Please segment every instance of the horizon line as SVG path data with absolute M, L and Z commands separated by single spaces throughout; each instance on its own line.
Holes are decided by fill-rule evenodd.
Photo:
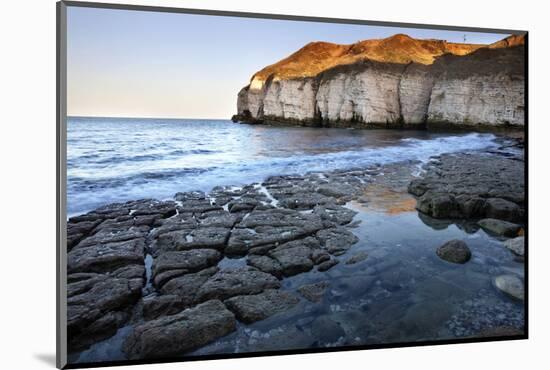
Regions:
M 110 118 L 133 119 L 152 119 L 175 120 L 224 120 L 231 121 L 231 118 L 201 118 L 179 117 L 166 117 L 144 116 L 119 116 L 97 115 L 71 115 L 67 114 L 65 118 Z

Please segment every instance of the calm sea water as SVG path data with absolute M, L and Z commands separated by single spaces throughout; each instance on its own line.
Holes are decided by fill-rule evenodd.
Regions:
M 431 156 L 446 152 L 480 148 L 494 145 L 492 135 L 471 134 L 467 135 L 434 134 L 423 131 L 367 130 L 272 127 L 235 124 L 228 120 L 100 118 L 69 117 L 68 122 L 67 149 L 67 179 L 68 215 L 86 212 L 108 203 L 144 198 L 170 199 L 177 191 L 208 190 L 217 185 L 240 185 L 261 180 L 271 175 L 299 173 L 364 166 L 377 163 L 382 164 L 411 159 L 426 160 Z

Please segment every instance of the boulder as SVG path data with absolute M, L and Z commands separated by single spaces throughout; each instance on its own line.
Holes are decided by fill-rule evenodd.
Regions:
M 501 275 L 496 277 L 494 281 L 495 285 L 498 289 L 506 294 L 511 297 L 520 300 L 524 300 L 524 283 L 520 278 L 515 275 Z
M 447 242 L 441 246 L 437 249 L 436 253 L 440 258 L 444 260 L 452 263 L 463 264 L 469 261 L 471 257 L 471 252 L 469 248 L 465 242 L 461 240 L 452 240 Z
M 509 237 L 513 237 L 517 236 L 519 231 L 520 231 L 521 227 L 520 225 L 505 221 L 491 218 L 486 218 L 488 219 L 483 219 L 478 222 L 478 225 L 482 227 L 485 230 L 489 232 L 497 235 Z
M 324 295 L 329 284 L 326 280 L 318 283 L 302 285 L 298 288 L 298 292 L 305 298 L 313 303 L 317 303 L 321 301 Z
M 135 326 L 124 342 L 123 349 L 129 359 L 139 359 L 166 358 L 180 356 L 191 350 L 198 348 L 230 333 L 236 329 L 236 321 L 233 313 L 226 308 L 220 300 L 211 300 L 173 315 L 149 321 Z
M 519 256 L 524 256 L 524 236 L 520 236 L 515 238 L 508 240 L 504 242 L 504 246 L 510 250 L 515 254 Z
M 259 294 L 251 295 L 245 295 L 233 297 L 224 301 L 226 307 L 234 313 L 238 320 L 248 324 L 257 321 L 265 319 L 271 316 L 288 310 L 295 306 L 300 301 L 297 297 L 287 292 L 279 290 L 268 289 Z

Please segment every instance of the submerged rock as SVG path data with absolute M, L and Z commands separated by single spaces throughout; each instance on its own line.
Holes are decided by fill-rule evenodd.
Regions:
M 311 332 L 313 336 L 323 343 L 326 344 L 337 342 L 340 338 L 345 337 L 346 333 L 339 323 L 331 319 L 328 315 L 326 315 L 317 317 L 312 323 L 311 326 Z
M 522 280 L 518 277 L 514 275 L 501 275 L 496 277 L 494 281 L 496 287 L 501 291 L 513 298 L 520 300 L 524 300 L 524 284 Z
M 233 313 L 226 308 L 220 300 L 211 300 L 173 315 L 136 325 L 124 342 L 123 349 L 129 359 L 160 358 L 165 358 L 184 355 L 184 353 L 202 346 L 235 330 L 236 326 L 236 321 Z
M 322 272 L 326 271 L 330 269 L 339 263 L 339 260 L 335 258 L 333 258 L 331 259 L 321 263 L 317 266 L 317 270 Z
M 362 252 L 359 252 L 350 257 L 345 263 L 346 265 L 350 265 L 358 263 L 363 261 L 367 259 L 368 257 L 368 253 L 364 251 L 360 251 Z
M 309 284 L 303 285 L 298 288 L 298 292 L 305 298 L 313 303 L 317 303 L 321 301 L 325 293 L 327 288 L 329 285 L 328 281 L 318 282 L 319 283 Z
M 471 257 L 471 252 L 469 248 L 465 242 L 461 240 L 452 240 L 447 242 L 441 246 L 437 249 L 436 254 L 442 259 L 452 263 L 463 264 L 469 261 Z
M 521 227 L 520 225 L 505 221 L 495 219 L 487 218 L 488 219 L 483 219 L 478 222 L 478 225 L 482 227 L 485 230 L 497 235 L 512 237 L 517 236 L 519 231 L 520 231 Z
M 299 301 L 297 297 L 287 292 L 279 290 L 268 289 L 259 294 L 251 295 L 246 295 L 233 297 L 224 301 L 225 305 L 235 314 L 238 320 L 248 324 L 257 321 L 265 319 L 271 316 L 290 309 L 296 305 Z

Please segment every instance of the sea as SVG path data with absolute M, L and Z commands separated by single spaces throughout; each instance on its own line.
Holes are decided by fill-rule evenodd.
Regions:
M 85 213 L 105 204 L 145 198 L 166 199 L 172 198 L 176 192 L 196 190 L 207 191 L 218 185 L 242 185 L 260 181 L 272 175 L 301 174 L 311 171 L 325 171 L 381 165 L 408 160 L 426 161 L 432 156 L 444 153 L 480 149 L 497 145 L 492 134 L 480 134 L 434 133 L 425 131 L 338 129 L 332 128 L 279 127 L 237 124 L 229 120 L 69 117 L 67 124 L 67 212 L 69 216 Z

